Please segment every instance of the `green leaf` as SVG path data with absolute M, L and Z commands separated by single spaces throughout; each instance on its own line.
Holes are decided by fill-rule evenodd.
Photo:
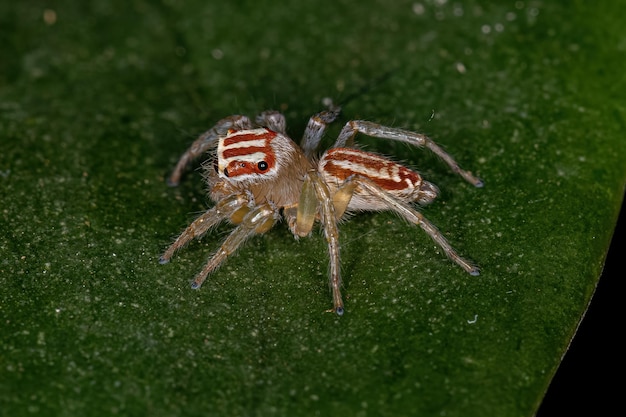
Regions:
M 83 2 L 34 0 L 0 5 L 0 284 L 1 292 L 0 405 L 3 415 L 362 415 L 533 416 L 590 300 L 602 268 L 626 184 L 625 38 L 618 3 L 552 2 L 382 2 L 378 1 L 296 2 L 109 1 Z M 320 110 L 324 96 L 345 103 L 342 121 L 364 119 L 427 133 L 486 183 L 482 190 L 465 183 L 428 152 L 385 141 L 358 137 L 367 147 L 408 163 L 441 188 L 441 198 L 422 210 L 461 253 L 479 263 L 483 274 L 473 278 L 451 263 L 422 231 L 387 213 L 360 214 L 340 226 L 346 314 L 341 318 L 324 312 L 332 305 L 328 287 L 326 243 L 321 233 L 295 241 L 283 223 L 265 235 L 253 238 L 196 292 L 188 284 L 230 229 L 226 224 L 179 253 L 166 267 L 158 264 L 159 255 L 192 218 L 209 204 L 199 172 L 189 172 L 178 189 L 167 188 L 164 178 L 193 139 L 227 114 L 254 114 L 271 107 L 285 113 L 290 134 L 298 140 L 310 115 Z M 327 145 L 342 126 L 331 129 Z

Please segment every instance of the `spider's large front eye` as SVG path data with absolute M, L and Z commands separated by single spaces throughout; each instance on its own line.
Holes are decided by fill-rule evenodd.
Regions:
M 268 163 L 265 161 L 260 161 L 257 165 L 257 166 L 260 171 L 264 171 L 268 169 Z

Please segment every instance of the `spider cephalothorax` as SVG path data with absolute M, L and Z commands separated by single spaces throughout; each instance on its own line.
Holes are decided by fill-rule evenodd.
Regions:
M 344 312 L 341 290 L 338 221 L 349 211 L 370 211 L 391 210 L 420 227 L 441 247 L 448 257 L 472 275 L 479 275 L 479 269 L 458 255 L 441 233 L 413 207 L 411 203 L 426 204 L 436 198 L 438 191 L 436 186 L 422 179 L 419 173 L 378 154 L 363 151 L 353 146 L 356 133 L 408 143 L 415 146 L 428 148 L 446 162 L 452 170 L 477 187 L 484 185 L 481 180 L 459 167 L 452 157 L 426 136 L 405 130 L 387 127 L 365 121 L 350 121 L 344 127 L 334 145 L 318 158 L 316 150 L 328 124 L 337 118 L 341 109 L 331 105 L 329 109 L 310 118 L 300 147 L 285 134 L 285 117 L 274 111 L 262 112 L 253 123 L 245 116 L 231 116 L 221 120 L 212 128 L 199 137 L 181 157 L 168 181 L 169 185 L 177 185 L 188 163 L 207 152 L 213 158 L 204 168 L 211 198 L 217 203 L 190 224 L 160 258 L 160 263 L 168 263 L 175 251 L 194 238 L 198 238 L 221 221 L 229 221 L 237 226 L 194 279 L 192 287 L 198 289 L 209 275 L 250 236 L 267 232 L 281 216 L 285 218 L 292 233 L 297 237 L 309 235 L 316 220 L 321 223 L 328 245 L 330 264 L 330 283 L 333 294 L 333 311 L 340 315 Z

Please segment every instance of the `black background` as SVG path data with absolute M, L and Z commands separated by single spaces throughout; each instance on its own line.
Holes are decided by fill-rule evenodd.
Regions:
M 622 303 L 626 303 L 626 293 L 618 290 L 618 282 L 624 278 L 626 247 L 624 208 L 623 204 L 606 262 L 604 270 L 589 308 L 567 353 L 555 376 L 539 409 L 536 417 L 545 417 L 575 415 L 626 415 L 626 398 L 621 398 L 618 388 L 624 396 L 624 344 L 621 335 L 624 328 Z

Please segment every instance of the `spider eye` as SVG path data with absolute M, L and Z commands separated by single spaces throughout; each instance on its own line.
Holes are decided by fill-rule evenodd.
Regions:
M 262 171 L 264 171 L 268 169 L 268 163 L 265 161 L 260 161 L 257 165 L 259 170 Z
M 225 177 L 229 177 L 229 174 L 227 168 L 225 168 L 223 172 Z

